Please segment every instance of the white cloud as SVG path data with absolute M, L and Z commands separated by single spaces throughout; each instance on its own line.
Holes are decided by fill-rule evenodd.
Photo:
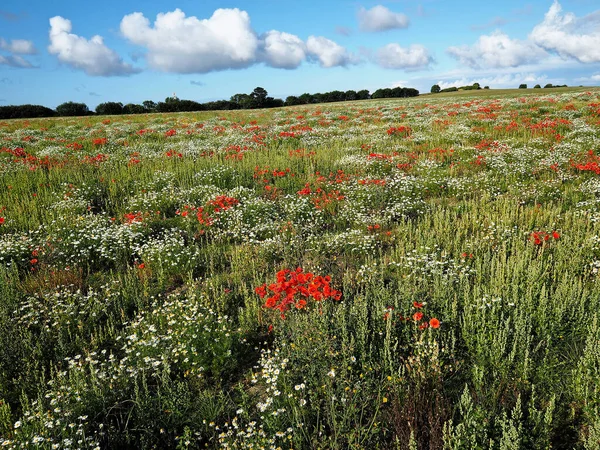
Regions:
M 550 51 L 554 51 L 564 58 L 573 58 L 583 63 L 589 63 L 600 62 L 600 10 L 578 19 L 573 13 L 561 14 L 562 10 L 561 5 L 556 0 L 545 15 L 543 22 L 534 27 L 529 37 L 536 44 Z
M 339 66 L 345 66 L 356 62 L 356 58 L 352 55 L 343 47 L 333 41 L 323 37 L 308 36 L 309 37 L 306 43 L 307 49 L 307 53 L 318 60 L 321 66 L 321 67 L 328 68 Z
M 13 55 L 5 56 L 0 55 L 0 65 L 6 65 L 11 67 L 22 68 L 34 68 L 35 66 L 30 63 L 23 58 L 17 55 Z
M 102 37 L 97 35 L 88 40 L 83 37 L 70 33 L 72 29 L 71 21 L 60 16 L 56 16 L 50 19 L 50 29 L 49 33 L 50 43 L 48 50 L 51 54 L 55 54 L 61 62 L 83 71 L 92 76 L 105 76 L 128 75 L 140 71 L 125 62 L 115 52 L 104 45 Z
M 358 15 L 359 27 L 362 31 L 371 32 L 383 31 L 392 29 L 405 28 L 409 26 L 409 20 L 406 15 L 399 13 L 395 13 L 391 11 L 383 5 L 378 5 L 368 10 L 363 7 L 359 10 Z
M 293 69 L 298 67 L 306 58 L 306 44 L 298 37 L 288 33 L 273 30 L 266 33 L 263 37 L 263 57 L 265 62 L 272 67 L 287 69 Z
M 26 54 L 30 55 L 38 53 L 32 41 L 20 39 L 14 39 L 9 42 L 2 38 L 0 38 L 0 49 L 13 53 L 20 54 Z
M 130 42 L 145 47 L 147 60 L 150 67 L 161 71 L 179 73 L 204 73 L 221 70 L 245 68 L 261 62 L 274 68 L 294 69 L 307 59 L 317 60 L 324 68 L 346 65 L 354 60 L 345 48 L 330 40 L 323 37 L 310 36 L 306 42 L 293 34 L 272 30 L 260 36 L 252 29 L 248 12 L 236 9 L 217 9 L 209 19 L 199 19 L 194 16 L 186 17 L 185 13 L 178 9 L 172 12 L 158 14 L 153 26 L 143 14 L 138 12 L 127 15 L 121 20 L 120 31 Z
M 440 80 L 436 83 L 443 89 L 450 87 L 472 86 L 475 82 L 479 83 L 481 87 L 488 86 L 495 88 L 516 88 L 521 84 L 525 83 L 532 87 L 536 84 L 543 85 L 547 83 L 548 77 L 543 74 L 539 75 L 535 73 L 506 73 L 497 75 L 484 77 L 464 77 L 453 79 Z
M 499 31 L 497 31 L 489 35 L 484 35 L 480 36 L 477 42 L 471 46 L 465 45 L 459 47 L 453 46 L 448 48 L 447 52 L 462 63 L 472 68 L 497 68 L 514 67 L 538 61 L 546 55 L 545 51 L 531 42 L 512 39 L 507 35 Z
M 189 73 L 203 73 L 219 70 L 245 68 L 256 62 L 259 40 L 250 25 L 250 19 L 248 13 L 237 9 L 217 9 L 210 18 L 201 20 L 194 16 L 187 17 L 180 9 L 170 12 L 158 14 L 153 26 L 143 14 L 138 12 L 127 15 L 121 20 L 120 31 L 130 42 L 148 48 L 147 61 L 152 68 L 166 72 Z
M 412 70 L 421 69 L 427 67 L 433 60 L 428 51 L 424 46 L 417 44 L 412 45 L 407 48 L 402 47 L 396 43 L 390 43 L 378 50 L 375 57 L 375 61 L 382 67 L 389 69 L 399 69 Z

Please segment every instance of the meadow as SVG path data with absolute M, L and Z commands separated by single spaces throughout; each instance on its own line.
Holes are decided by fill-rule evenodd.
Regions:
M 464 92 L 403 99 L 352 102 L 261 110 L 0 121 L 0 447 L 10 449 L 155 449 L 214 448 L 247 449 L 600 449 L 600 90 L 594 89 Z

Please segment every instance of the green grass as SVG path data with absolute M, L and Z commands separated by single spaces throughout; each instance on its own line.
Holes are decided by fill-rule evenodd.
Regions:
M 12 448 L 239 448 L 597 449 L 600 444 L 600 330 L 597 322 L 600 304 L 600 187 L 597 136 L 600 129 L 599 89 L 469 90 L 402 100 L 380 100 L 251 111 L 8 121 L 0 125 L 0 445 Z M 280 289 L 287 289 L 289 307 L 273 308 L 286 296 L 268 299 Z

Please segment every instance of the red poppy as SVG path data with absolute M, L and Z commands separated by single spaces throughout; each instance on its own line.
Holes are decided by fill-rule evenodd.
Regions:
M 436 318 L 431 318 L 429 322 L 430 327 L 435 329 L 439 328 L 440 324 L 440 321 Z
M 417 312 L 413 314 L 413 318 L 415 321 L 419 321 L 422 320 L 423 314 L 422 312 Z
M 419 309 L 423 307 L 423 303 L 422 303 L 415 301 L 413 303 L 413 307 Z
M 4 217 L 0 217 L 0 225 L 4 224 L 5 223 L 5 219 Z

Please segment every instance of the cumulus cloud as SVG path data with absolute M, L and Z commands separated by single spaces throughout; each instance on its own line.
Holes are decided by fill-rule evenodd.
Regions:
M 48 50 L 51 54 L 56 55 L 61 62 L 81 70 L 92 76 L 107 76 L 128 75 L 140 71 L 125 62 L 115 52 L 104 45 L 102 37 L 97 35 L 88 40 L 83 37 L 70 33 L 72 29 L 71 21 L 60 16 L 56 16 L 50 19 L 50 29 L 49 33 L 50 43 Z
M 153 24 L 141 13 L 137 12 L 125 16 L 121 22 L 120 29 L 123 36 L 133 43 L 146 49 L 146 58 L 150 67 L 160 71 L 179 73 L 204 73 L 221 70 L 245 68 L 258 63 L 263 63 L 272 67 L 286 69 L 295 69 L 308 59 L 318 61 L 322 67 L 331 67 L 348 64 L 353 59 L 345 48 L 326 38 L 312 36 L 305 42 L 296 35 L 276 30 L 272 30 L 260 36 L 251 27 L 250 18 L 247 12 L 235 9 L 217 9 L 209 19 L 200 19 L 194 16 L 187 17 L 180 9 L 170 12 L 158 14 Z
M 554 51 L 564 58 L 572 58 L 584 63 L 591 63 L 600 62 L 600 10 L 578 19 L 573 13 L 562 14 L 562 8 L 559 2 L 555 0 L 553 4 L 545 15 L 544 20 L 533 29 L 529 37 L 533 42 L 549 51 Z
M 436 83 L 443 89 L 450 87 L 470 86 L 476 82 L 482 86 L 489 86 L 493 88 L 515 88 L 524 83 L 531 84 L 530 88 L 535 84 L 546 84 L 548 80 L 547 76 L 543 74 L 529 73 L 505 73 L 491 76 L 476 78 L 465 77 L 453 79 L 441 80 Z
M 545 51 L 531 42 L 512 39 L 507 35 L 499 31 L 497 31 L 489 35 L 484 35 L 480 36 L 477 42 L 471 46 L 465 45 L 459 47 L 455 46 L 450 47 L 446 50 L 450 55 L 459 60 L 461 63 L 473 68 L 495 68 L 516 67 L 524 64 L 536 62 L 546 55 Z
M 328 68 L 339 66 L 345 66 L 356 62 L 356 58 L 352 55 L 343 47 L 333 41 L 323 37 L 309 36 L 306 45 L 308 54 L 315 59 L 318 60 L 321 67 Z
M 371 32 L 383 31 L 392 29 L 405 28 L 409 26 L 409 20 L 406 15 L 399 13 L 394 13 L 384 6 L 378 5 L 368 10 L 363 7 L 359 10 L 358 15 L 359 27 L 362 31 Z
M 396 43 L 391 43 L 379 49 L 376 53 L 375 58 L 376 63 L 382 67 L 389 69 L 394 69 L 417 70 L 427 67 L 433 60 L 428 51 L 424 46 L 417 44 L 412 45 L 407 48 L 405 48 Z
M 33 68 L 36 67 L 20 56 L 16 55 L 12 55 L 4 56 L 0 55 L 0 65 L 6 65 L 11 67 L 22 68 Z
M 2 38 L 0 38 L 0 49 L 6 51 L 17 54 L 25 54 L 30 55 L 38 53 L 32 41 L 20 39 L 14 39 L 9 42 Z
M 263 37 L 263 47 L 264 61 L 269 65 L 273 67 L 287 69 L 296 69 L 306 58 L 306 44 L 298 37 L 288 33 L 273 30 L 266 33 Z
M 132 43 L 146 47 L 148 51 L 146 58 L 151 68 L 167 72 L 188 73 L 204 73 L 217 70 L 246 68 L 255 62 L 260 41 L 251 27 L 249 13 L 235 9 L 217 9 L 209 19 L 200 20 L 194 16 L 187 17 L 179 8 L 172 12 L 159 13 L 153 25 L 143 14 L 138 12 L 127 15 L 122 19 L 120 27 L 121 33 Z

